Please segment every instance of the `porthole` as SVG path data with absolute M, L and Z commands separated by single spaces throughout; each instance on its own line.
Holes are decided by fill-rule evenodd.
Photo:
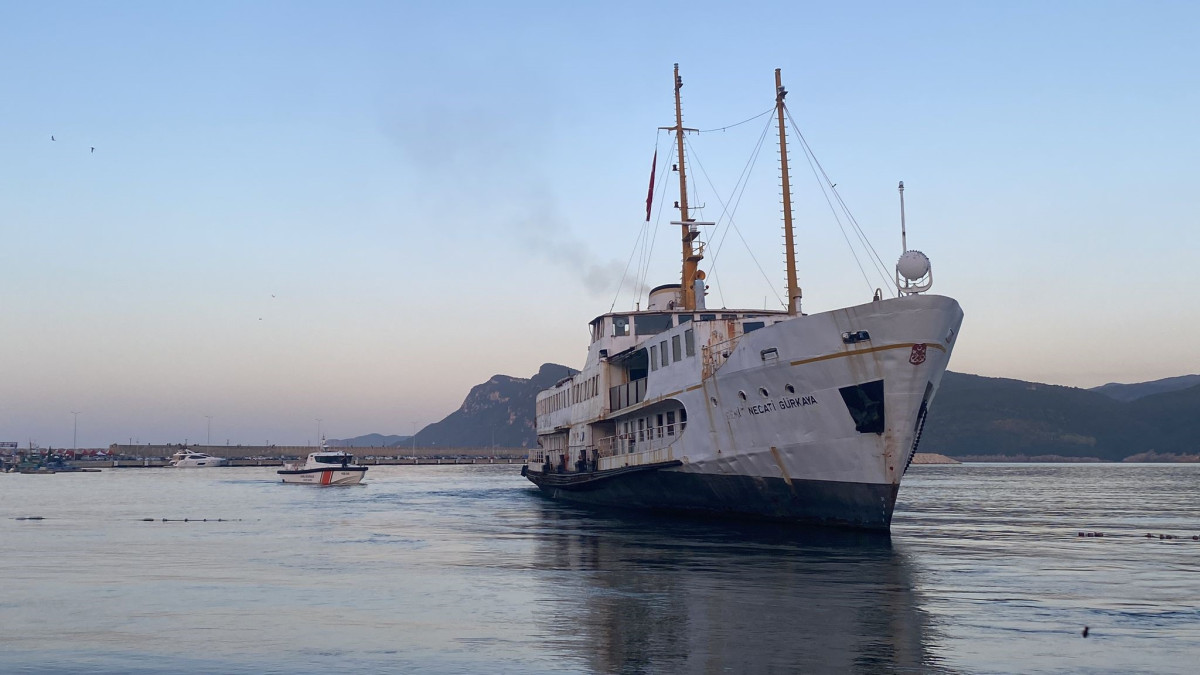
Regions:
M 785 389 L 789 394 L 793 394 L 795 393 L 795 389 L 793 385 L 789 384 L 785 385 Z
M 713 406 L 716 407 L 718 406 L 718 402 L 716 398 L 714 397 L 710 397 L 710 401 Z
M 739 398 L 744 401 L 747 400 L 747 396 L 745 392 L 740 390 L 739 389 L 738 394 Z
M 760 387 L 758 391 L 763 398 L 768 398 L 770 395 L 767 389 L 763 387 Z

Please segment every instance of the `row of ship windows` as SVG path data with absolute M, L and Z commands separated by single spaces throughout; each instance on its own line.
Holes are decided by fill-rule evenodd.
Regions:
M 741 318 L 755 318 L 760 315 L 748 314 L 740 317 L 736 314 L 726 313 L 721 314 L 707 313 L 697 315 L 685 314 L 654 313 L 630 316 L 611 316 L 611 337 L 621 337 L 633 335 L 642 336 L 655 335 L 668 330 L 675 325 L 681 325 L 694 320 L 703 321 L 729 320 L 735 320 Z M 593 341 L 601 337 L 601 325 L 599 321 L 593 323 Z M 672 318 L 677 315 L 677 319 Z
M 668 344 L 666 340 L 660 341 L 658 345 L 651 345 L 649 352 L 649 358 L 651 370 L 656 370 L 660 367 L 666 367 L 672 362 L 678 362 L 685 356 L 690 357 L 695 356 L 694 333 L 693 329 L 686 329 L 682 337 L 678 335 L 672 336 L 670 344 L 670 358 L 668 358 Z
M 581 382 L 574 384 L 569 388 L 562 391 L 537 403 L 537 415 L 548 414 L 599 395 L 599 376 L 595 375 Z
M 770 392 L 764 387 L 759 387 L 758 392 L 763 399 L 770 398 Z M 790 384 L 786 384 L 784 388 L 789 395 L 795 393 L 795 387 Z M 737 393 L 740 399 L 745 401 L 749 398 L 745 391 L 739 390 Z M 715 397 L 710 397 L 711 404 L 715 407 L 720 405 Z

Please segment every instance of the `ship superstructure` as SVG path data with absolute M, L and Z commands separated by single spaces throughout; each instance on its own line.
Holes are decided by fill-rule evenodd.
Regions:
M 801 522 L 888 528 L 900 483 L 917 447 L 928 410 L 947 364 L 963 316 L 955 300 L 925 293 L 932 281 L 928 259 L 918 251 L 905 251 L 897 267 L 898 297 L 884 299 L 879 291 L 868 303 L 809 315 L 801 311 L 793 242 L 784 124 L 786 91 L 776 70 L 776 105 L 780 139 L 788 297 L 785 310 L 708 309 L 705 305 L 701 223 L 692 218 L 688 203 L 678 65 L 675 72 L 676 122 L 670 129 L 677 138 L 682 266 L 681 281 L 652 289 L 644 310 L 606 313 L 590 322 L 591 342 L 583 369 L 537 395 L 538 447 L 530 452 L 524 474 L 551 497 L 612 506 L 691 511 Z

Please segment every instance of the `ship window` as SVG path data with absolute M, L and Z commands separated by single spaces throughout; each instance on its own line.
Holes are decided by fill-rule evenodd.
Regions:
M 640 417 L 637 421 L 638 425 L 637 439 L 639 442 L 645 440 L 645 419 Z
M 660 413 L 656 417 L 656 436 L 662 439 L 663 435 L 664 415 Z
M 671 436 L 675 435 L 675 411 L 670 411 L 666 413 L 667 435 Z
M 744 401 L 747 400 L 747 396 L 745 392 L 740 390 L 739 389 L 738 394 L 739 398 Z
M 743 333 L 749 333 L 759 329 L 763 328 L 765 324 L 761 321 L 754 322 L 747 322 L 743 323 Z
M 670 314 L 660 313 L 655 314 L 635 315 L 634 319 L 635 323 L 635 330 L 637 335 L 642 336 L 654 335 L 666 331 L 672 327 L 672 318 Z
M 614 316 L 612 321 L 614 337 L 627 336 L 629 335 L 629 319 L 625 316 Z
M 665 367 L 669 364 L 667 348 L 667 343 L 665 340 L 660 342 L 660 346 L 661 366 Z
M 679 409 L 680 423 L 680 429 L 681 433 L 686 427 L 687 419 L 687 414 L 686 409 Z
M 716 319 L 716 314 L 700 314 L 700 321 L 712 321 Z
M 786 386 L 785 384 L 785 389 L 789 394 L 793 394 L 795 393 L 795 389 L 793 385 L 789 384 L 787 384 Z
M 651 370 L 658 370 L 658 346 L 652 345 L 650 348 L 650 360 Z
M 677 320 L 679 324 L 692 321 L 694 316 L 690 314 L 679 314 Z
M 695 355 L 694 332 L 691 328 L 685 330 L 684 334 L 685 352 L 688 357 L 691 357 Z
M 682 359 L 681 336 L 679 335 L 674 335 L 672 338 L 672 359 L 675 363 Z
M 716 398 L 714 397 L 710 397 L 710 401 L 713 406 L 716 407 L 718 406 L 718 402 Z
M 735 314 L 722 314 L 721 317 L 722 320 L 734 320 L 738 318 L 739 317 Z
M 762 397 L 767 398 L 769 397 L 769 393 L 767 389 L 762 387 L 759 387 L 759 392 Z

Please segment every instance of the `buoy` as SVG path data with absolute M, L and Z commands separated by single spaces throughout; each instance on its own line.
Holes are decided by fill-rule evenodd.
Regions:
M 1078 535 L 1078 537 L 1085 537 L 1085 533 L 1083 532 L 1079 532 Z
M 1089 634 L 1089 627 L 1085 625 L 1082 631 L 1082 637 L 1087 638 Z

